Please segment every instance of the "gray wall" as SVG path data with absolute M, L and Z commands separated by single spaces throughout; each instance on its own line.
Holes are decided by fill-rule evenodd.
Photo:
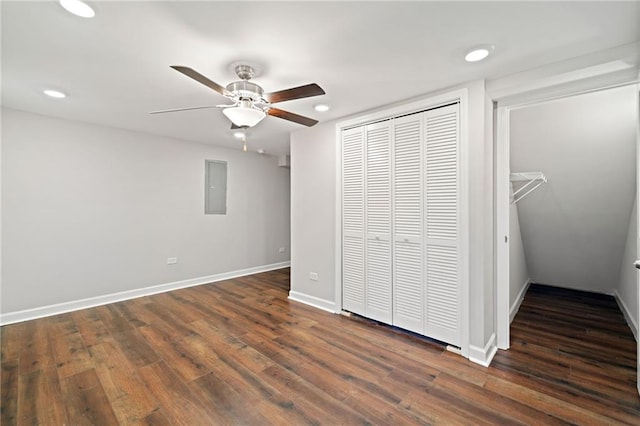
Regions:
M 529 275 L 526 262 L 526 258 L 522 239 L 518 214 L 517 204 L 511 204 L 509 214 L 510 225 L 509 236 L 509 302 L 511 317 L 513 319 L 514 310 L 520 301 L 519 297 L 529 279 Z
M 547 183 L 518 203 L 518 212 L 531 282 L 612 294 L 617 286 L 630 216 L 635 195 L 636 177 L 636 120 L 634 87 L 623 87 L 559 100 L 512 111 L 510 124 L 511 172 L 543 171 L 548 179 Z
M 77 122 L 66 121 L 3 108 L 2 116 L 2 313 L 11 312 L 260 266 L 289 260 L 290 221 L 289 170 L 277 166 L 277 158 Z M 203 215 L 205 158 L 228 161 L 228 215 Z M 167 265 L 167 257 L 178 257 L 178 264 Z M 279 253 L 279 247 L 285 247 L 285 253 Z
M 624 306 L 631 327 L 638 340 L 638 274 L 633 264 L 638 258 L 637 248 L 638 222 L 637 199 L 634 202 L 632 212 L 629 219 L 625 248 L 620 267 L 620 279 L 616 291 L 617 296 Z
M 298 293 L 314 297 L 330 304 L 335 304 L 335 265 L 336 199 L 336 176 L 338 164 L 336 163 L 335 122 L 317 124 L 312 128 L 293 133 L 291 137 L 291 244 L 292 248 L 291 289 Z M 313 281 L 309 279 L 309 272 L 316 272 L 319 280 Z

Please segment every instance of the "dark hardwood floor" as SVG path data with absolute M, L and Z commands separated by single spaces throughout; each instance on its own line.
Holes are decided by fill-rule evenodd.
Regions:
M 1 425 L 98 425 L 329 424 L 640 424 L 640 403 L 635 384 L 636 344 L 613 299 L 532 285 L 512 326 L 512 350 L 499 352 L 490 368 L 482 368 L 435 344 L 371 322 L 331 314 L 288 300 L 289 271 L 285 269 L 113 304 L 2 327 L 2 372 Z

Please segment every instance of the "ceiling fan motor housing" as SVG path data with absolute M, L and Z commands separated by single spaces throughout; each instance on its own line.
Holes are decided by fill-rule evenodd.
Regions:
M 233 82 L 226 86 L 226 90 L 232 93 L 237 100 L 249 99 L 255 102 L 258 102 L 262 100 L 263 90 L 259 85 L 253 83 L 246 80 L 239 81 Z

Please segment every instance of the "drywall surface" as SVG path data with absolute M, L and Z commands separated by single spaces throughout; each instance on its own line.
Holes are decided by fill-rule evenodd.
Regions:
M 628 230 L 625 248 L 620 267 L 620 278 L 617 289 L 617 296 L 624 306 L 626 313 L 629 317 L 636 332 L 638 331 L 638 274 L 637 270 L 634 266 L 634 262 L 638 259 L 637 247 L 638 225 L 637 198 L 634 202 L 632 212 L 628 224 Z
M 335 267 L 336 197 L 336 163 L 335 122 L 318 124 L 312 128 L 293 133 L 291 137 L 291 201 L 292 205 L 291 224 L 292 265 L 291 270 L 291 290 L 330 303 L 335 303 Z M 317 280 L 311 280 L 310 275 L 314 271 L 318 276 Z
M 277 166 L 277 158 L 105 127 L 58 119 L 7 109 L 2 109 L 2 313 L 12 312 L 259 266 L 288 261 L 290 233 L 289 170 Z M 204 185 L 206 159 L 228 161 L 227 215 L 204 215 Z M 177 264 L 167 265 L 169 257 L 177 258 Z
M 510 204 L 509 218 L 510 222 L 509 241 L 509 303 L 510 309 L 513 309 L 521 292 L 527 283 L 529 277 L 519 221 L 518 214 L 517 204 Z
M 495 245 L 494 190 L 494 108 L 491 98 L 486 95 L 485 81 L 480 81 L 472 91 L 475 99 L 484 101 L 484 113 L 482 117 L 484 130 L 484 138 L 480 139 L 475 136 L 469 139 L 471 144 L 483 143 L 484 147 L 484 158 L 481 162 L 472 158 L 471 162 L 483 169 L 482 188 L 471 193 L 476 196 L 481 194 L 483 203 L 479 210 L 474 214 L 483 217 L 482 233 L 483 246 L 481 250 L 482 256 L 482 267 L 484 271 L 484 278 L 481 285 L 484 289 L 483 305 L 484 311 L 484 342 L 493 338 L 493 345 L 495 345 L 495 314 L 496 287 L 495 282 Z
M 518 203 L 519 219 L 531 282 L 612 294 L 619 280 L 620 260 L 623 256 L 628 225 L 635 193 L 636 131 L 635 95 L 633 87 L 623 87 L 568 98 L 515 110 L 510 114 L 511 172 L 543 171 L 548 179 L 547 183 Z

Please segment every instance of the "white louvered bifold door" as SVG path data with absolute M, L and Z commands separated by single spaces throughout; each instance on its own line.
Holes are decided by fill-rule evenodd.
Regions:
M 425 310 L 426 316 L 425 335 L 456 346 L 461 346 L 461 276 L 459 268 L 460 262 L 460 221 L 459 136 L 459 109 L 458 104 L 424 112 L 424 124 L 425 138 L 424 149 L 425 167 L 424 172 L 425 188 L 425 222 L 426 244 L 425 254 L 426 280 Z
M 423 253 L 422 182 L 422 157 L 421 148 L 423 136 L 423 117 L 421 113 L 394 119 L 393 202 L 394 222 L 393 279 L 393 324 L 400 327 L 424 335 L 424 313 Z
M 366 302 L 366 316 L 388 324 L 392 324 L 392 285 L 391 262 L 391 146 L 391 121 L 386 121 L 365 126 L 366 156 L 365 180 L 366 184 L 365 208 L 366 226 L 366 254 L 365 258 L 366 288 L 365 292 Z
M 364 196 L 365 192 L 364 161 L 364 127 L 342 131 L 343 169 L 343 185 L 342 189 L 343 199 L 343 251 L 343 309 L 365 316 L 365 233 Z

